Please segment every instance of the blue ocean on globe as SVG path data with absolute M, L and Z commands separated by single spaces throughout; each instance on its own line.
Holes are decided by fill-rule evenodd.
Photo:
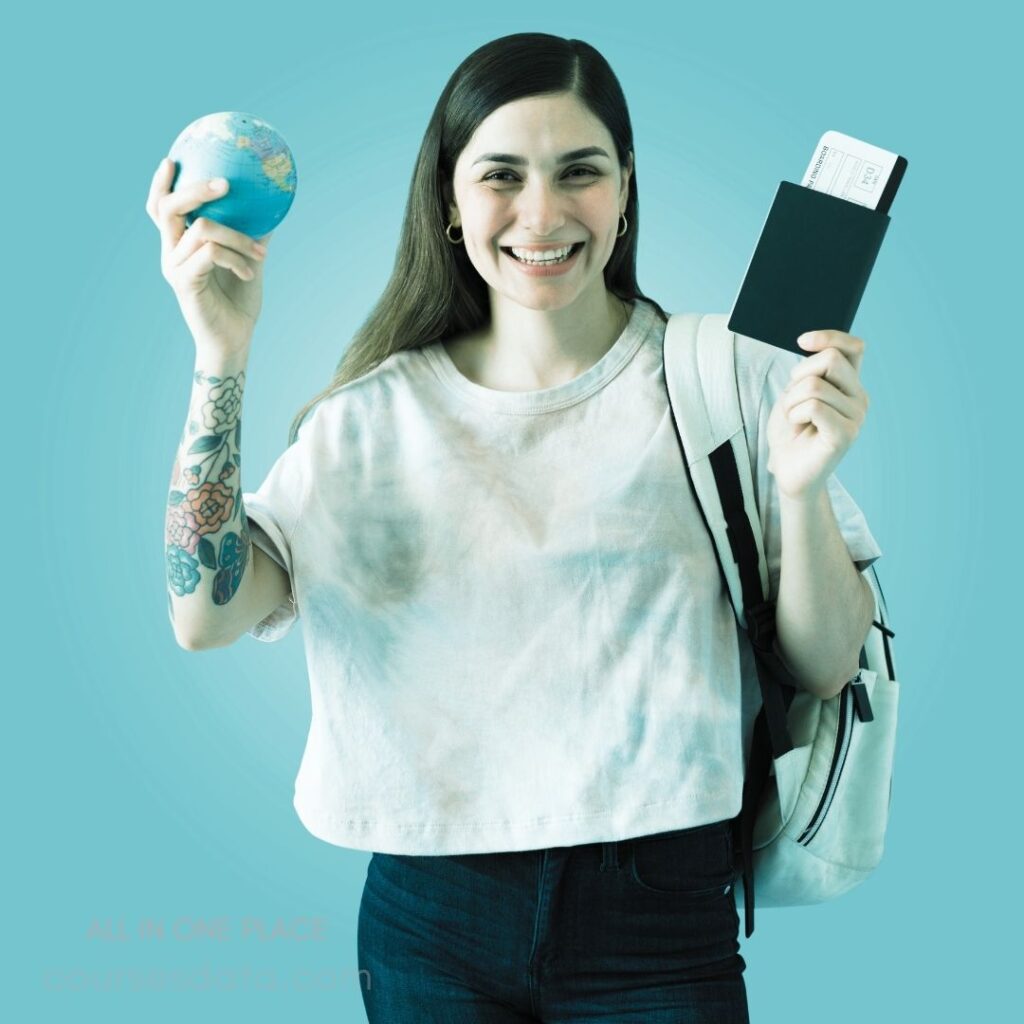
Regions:
M 284 138 L 267 122 L 248 113 L 230 111 L 208 114 L 192 122 L 176 138 L 167 154 L 176 164 L 171 190 L 193 183 L 224 176 L 230 184 L 227 193 L 204 204 L 185 216 L 187 226 L 199 217 L 209 218 L 257 239 L 276 229 L 294 201 L 297 180 L 294 158 Z

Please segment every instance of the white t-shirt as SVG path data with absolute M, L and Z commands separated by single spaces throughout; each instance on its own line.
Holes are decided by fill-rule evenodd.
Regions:
M 260 641 L 284 637 L 301 612 L 313 720 L 295 786 L 295 811 L 312 835 L 342 847 L 400 854 L 451 854 L 522 850 L 622 839 L 734 817 L 741 807 L 744 760 L 760 698 L 750 645 L 740 636 L 707 532 L 693 498 L 671 420 L 662 361 L 663 321 L 649 302 L 637 299 L 624 332 L 596 364 L 568 383 L 529 392 L 496 391 L 461 375 L 440 343 L 396 353 L 316 406 L 255 493 L 243 493 L 253 540 L 290 573 L 294 595 L 249 632 Z M 799 355 L 741 336 L 736 339 L 740 392 L 775 598 L 780 568 L 780 518 L 765 436 L 767 417 Z M 832 506 L 851 556 L 861 571 L 882 554 L 861 512 L 834 475 L 828 483 Z

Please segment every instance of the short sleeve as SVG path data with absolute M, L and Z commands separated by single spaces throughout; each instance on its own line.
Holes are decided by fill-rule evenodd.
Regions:
M 757 502 L 765 537 L 765 551 L 770 581 L 770 599 L 776 599 L 781 571 L 781 515 L 778 492 L 774 477 L 767 469 L 769 457 L 767 425 L 772 408 L 789 381 L 792 368 L 806 357 L 799 354 L 771 346 L 773 353 L 757 396 L 756 431 L 747 431 L 748 448 L 755 471 Z M 860 572 L 864 572 L 882 553 L 861 510 L 834 473 L 827 480 L 827 490 L 838 525 L 851 557 Z
M 309 446 L 300 432 L 300 437 L 281 454 L 255 492 L 243 492 L 242 497 L 252 543 L 261 549 L 288 573 L 291 594 L 281 604 L 247 632 L 257 640 L 272 642 L 283 638 L 291 629 L 299 615 L 296 593 L 293 558 L 293 542 L 308 489 L 311 468 L 309 464 Z

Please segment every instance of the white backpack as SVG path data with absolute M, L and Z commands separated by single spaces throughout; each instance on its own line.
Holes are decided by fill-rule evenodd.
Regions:
M 669 401 L 691 483 L 711 536 L 739 625 L 752 644 L 762 699 L 746 761 L 742 811 L 736 820 L 737 892 L 743 893 L 747 938 L 754 930 L 754 878 L 758 902 L 766 907 L 812 904 L 841 895 L 862 882 L 880 862 L 890 808 L 898 698 L 887 609 L 873 565 L 867 575 L 875 595 L 876 615 L 860 655 L 860 670 L 835 697 L 824 701 L 796 685 L 778 656 L 764 542 L 738 394 L 735 360 L 735 335 L 727 328 L 727 315 L 686 313 L 671 316 L 664 337 L 664 362 Z

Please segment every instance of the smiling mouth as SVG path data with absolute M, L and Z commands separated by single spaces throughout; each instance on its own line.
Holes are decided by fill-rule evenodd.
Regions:
M 516 261 L 527 265 L 538 266 L 542 266 L 557 265 L 561 263 L 566 262 L 573 257 L 582 249 L 585 244 L 584 242 L 578 242 L 573 244 L 569 252 L 563 257 L 559 259 L 549 260 L 522 260 L 513 253 L 511 247 L 499 247 L 502 251 Z

